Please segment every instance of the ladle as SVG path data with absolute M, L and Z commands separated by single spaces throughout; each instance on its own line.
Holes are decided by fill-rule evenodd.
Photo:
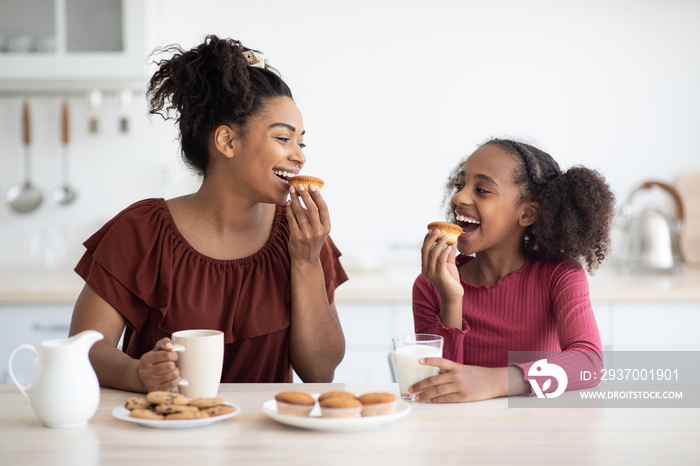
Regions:
M 54 189 L 51 193 L 51 197 L 53 202 L 64 205 L 68 205 L 74 201 L 76 197 L 76 193 L 69 185 L 68 147 L 70 140 L 70 132 L 69 111 L 67 101 L 62 104 L 61 119 L 61 124 L 62 146 L 61 152 L 62 158 L 61 162 L 62 176 L 62 185 Z
M 43 196 L 41 192 L 33 186 L 30 179 L 31 165 L 30 149 L 31 139 L 31 133 L 29 109 L 29 104 L 25 101 L 23 105 L 22 118 L 22 129 L 24 146 L 25 180 L 22 184 L 11 187 L 6 194 L 6 199 L 11 208 L 18 213 L 28 213 L 33 211 L 41 204 Z

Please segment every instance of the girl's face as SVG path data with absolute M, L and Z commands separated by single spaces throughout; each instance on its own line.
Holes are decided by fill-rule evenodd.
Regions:
M 289 98 L 283 97 L 269 100 L 264 110 L 258 115 L 249 120 L 246 136 L 237 141 L 233 159 L 235 163 L 234 172 L 235 182 L 245 189 L 259 202 L 281 204 L 286 200 L 289 189 L 287 178 L 298 174 L 307 160 L 302 151 L 304 147 L 303 139 L 305 131 L 301 114 L 295 103 Z
M 465 230 L 458 240 L 458 250 L 464 254 L 472 254 L 492 250 L 519 250 L 525 227 L 522 223 L 524 213 L 529 202 L 520 203 L 520 188 L 513 183 L 513 175 L 518 162 L 496 145 L 487 144 L 476 150 L 467 160 L 457 180 L 457 192 L 452 199 L 452 205 L 457 223 Z

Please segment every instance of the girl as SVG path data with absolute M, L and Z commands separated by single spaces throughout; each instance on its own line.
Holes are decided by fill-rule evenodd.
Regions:
M 213 328 L 225 332 L 225 352 L 222 382 L 292 382 L 292 368 L 304 382 L 330 382 L 344 354 L 344 338 L 333 301 L 335 288 L 348 279 L 338 259 L 340 254 L 330 238 L 329 211 L 318 189 L 294 190 L 285 179 L 300 172 L 305 163 L 303 120 L 289 89 L 274 69 L 267 66 L 261 53 L 243 47 L 239 41 L 211 36 L 196 48 L 185 52 L 176 45 L 164 50 L 175 54 L 162 62 L 149 83 L 150 112 L 168 119 L 170 110 L 176 111 L 184 160 L 204 178 L 198 192 L 169 200 L 147 198 L 125 209 L 85 242 L 87 250 L 75 270 L 87 282 L 74 307 L 70 334 L 93 328 L 103 333 L 106 338 L 93 346 L 90 357 L 102 386 L 141 392 L 173 389 L 180 380 L 170 335 L 180 329 Z M 123 353 L 116 347 L 124 329 Z
M 464 229 L 455 246 L 446 246 L 446 237 L 438 239 L 438 230 L 427 233 L 422 248 L 422 273 L 416 280 L 412 291 L 415 332 L 437 334 L 444 336 L 444 358 L 426 358 L 421 363 L 438 367 L 442 373 L 417 383 L 410 389 L 420 400 L 435 402 L 462 402 L 530 392 L 528 371 L 534 360 L 509 366 L 508 351 L 562 351 L 548 362 L 562 366 L 569 376 L 568 389 L 584 388 L 598 383 L 577 381 L 579 370 L 601 371 L 601 342 L 590 302 L 587 279 L 581 263 L 591 272 L 602 262 L 609 245 L 609 232 L 614 213 L 614 196 L 600 174 L 583 167 L 574 167 L 563 173 L 550 155 L 530 145 L 508 140 L 495 139 L 486 142 L 456 168 L 448 182 L 449 218 Z

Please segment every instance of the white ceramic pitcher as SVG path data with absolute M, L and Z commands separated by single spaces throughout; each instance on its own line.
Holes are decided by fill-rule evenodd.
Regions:
M 104 338 L 101 333 L 93 330 L 86 330 L 69 338 L 48 340 L 41 343 L 41 357 L 35 347 L 29 344 L 18 345 L 11 353 L 8 362 L 10 377 L 27 400 L 42 423 L 48 427 L 64 428 L 84 426 L 96 411 L 99 403 L 100 389 L 97 377 L 88 357 L 89 352 L 94 343 Z M 16 378 L 12 369 L 12 363 L 15 353 L 25 349 L 33 351 L 36 357 L 34 361 L 41 364 L 32 383 L 22 384 Z

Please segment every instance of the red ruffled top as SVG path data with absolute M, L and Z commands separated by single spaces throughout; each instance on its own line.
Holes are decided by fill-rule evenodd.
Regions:
M 217 329 L 224 332 L 225 348 L 222 382 L 292 382 L 292 370 L 289 358 L 289 334 L 291 306 L 290 259 L 288 252 L 289 228 L 284 207 L 278 205 L 271 234 L 263 248 L 249 257 L 232 260 L 213 259 L 197 252 L 178 231 L 164 199 L 146 199 L 129 206 L 107 223 L 84 243 L 87 250 L 75 269 L 88 285 L 127 319 L 127 326 L 124 337 L 123 351 L 135 359 L 150 351 L 158 340 L 179 330 L 200 328 Z M 329 236 L 320 253 L 329 303 L 334 301 L 334 289 L 348 279 L 338 259 L 341 254 Z

